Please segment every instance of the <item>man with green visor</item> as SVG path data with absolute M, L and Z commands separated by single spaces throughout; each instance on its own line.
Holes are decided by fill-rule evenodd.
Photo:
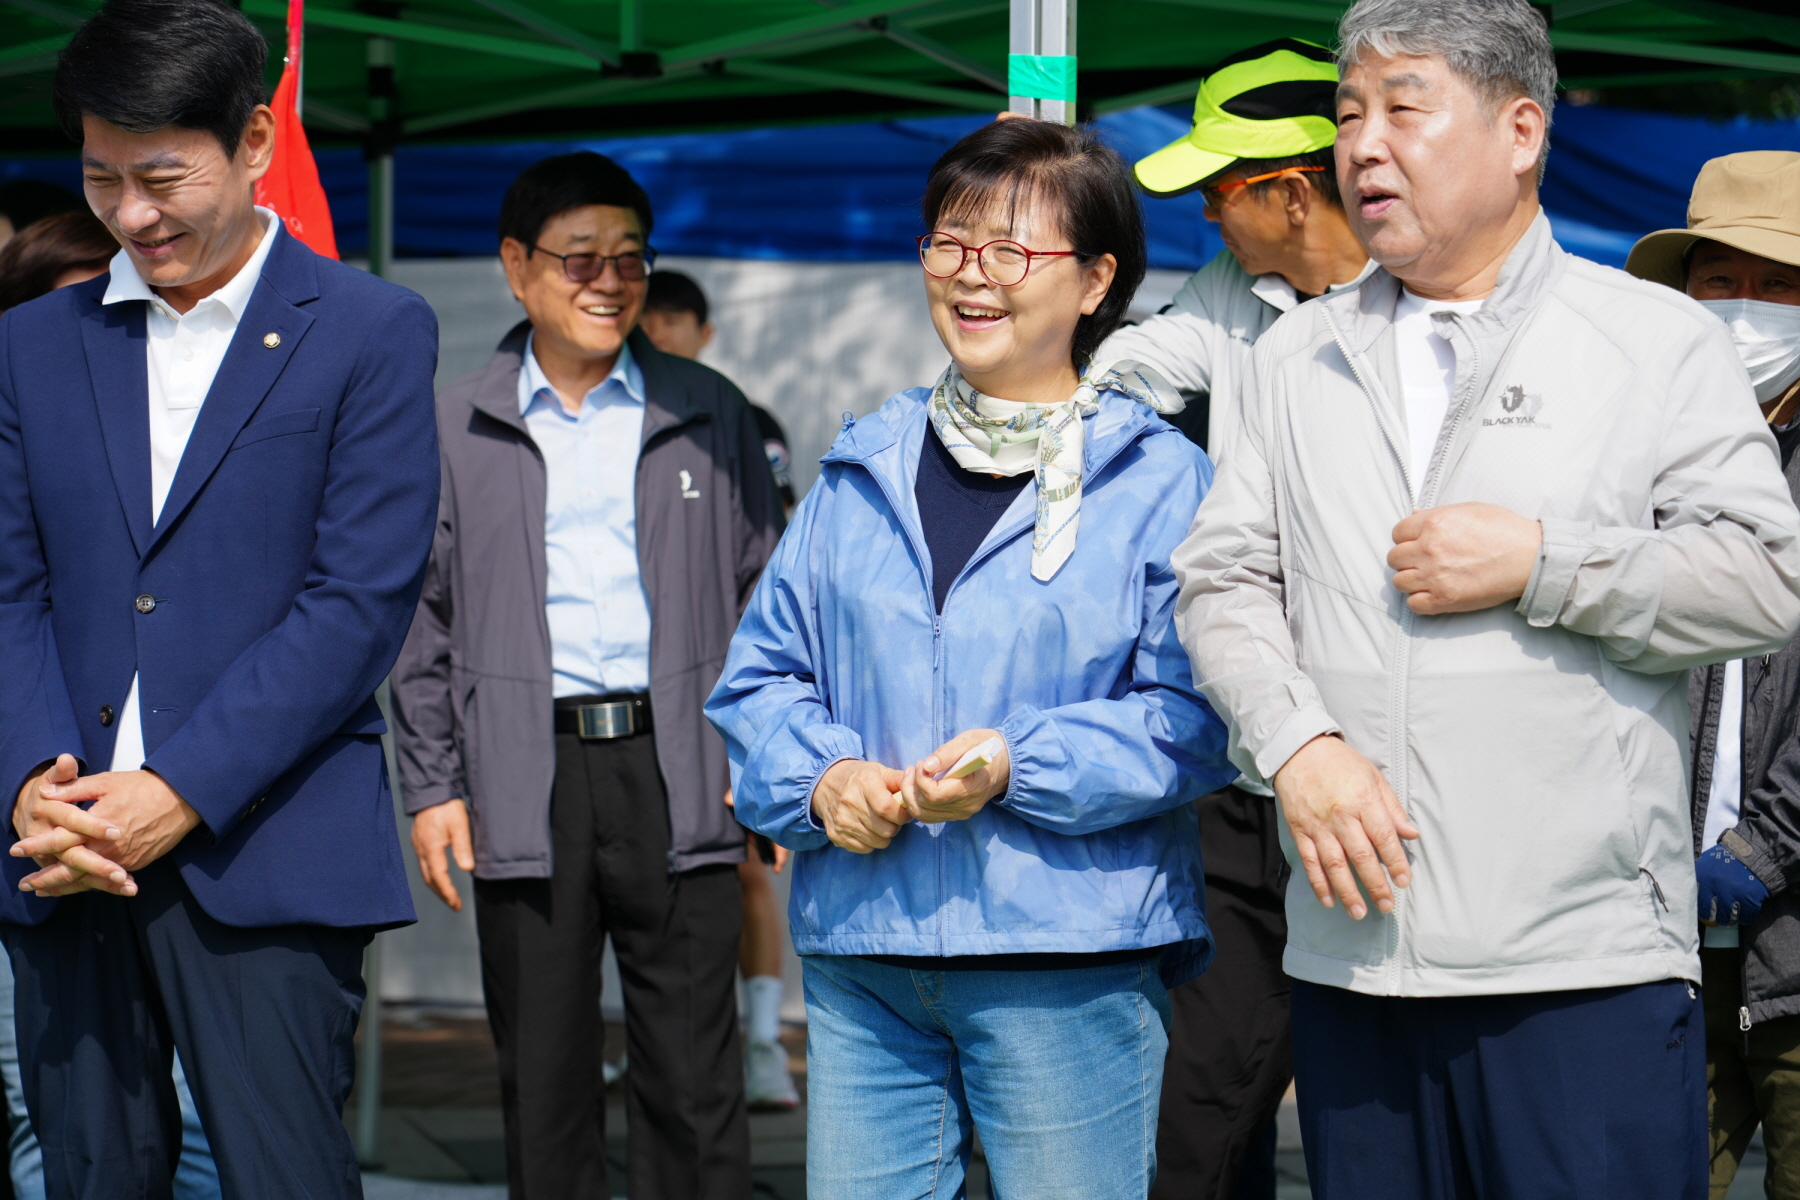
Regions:
M 1217 223 L 1227 248 L 1193 275 L 1165 310 L 1139 325 L 1120 330 L 1100 348 L 1095 365 L 1134 358 L 1157 370 L 1185 394 L 1208 393 L 1209 403 L 1189 402 L 1194 414 L 1189 434 L 1215 454 L 1223 444 L 1242 368 L 1257 337 L 1286 312 L 1310 297 L 1359 282 L 1371 270 L 1367 253 L 1352 233 L 1340 199 L 1333 158 L 1336 68 L 1328 49 L 1295 39 L 1278 39 L 1240 52 L 1220 62 L 1198 89 L 1191 132 L 1135 164 L 1137 182 L 1152 196 L 1169 197 L 1200 189 L 1206 202 L 1205 217 Z
M 1246 50 L 1221 62 L 1200 86 L 1191 133 L 1136 164 L 1137 181 L 1153 196 L 1171 196 L 1200 188 L 1228 248 L 1192 276 L 1162 313 L 1113 335 L 1094 357 L 1097 366 L 1128 358 L 1148 364 L 1188 395 L 1210 393 L 1210 403 L 1190 400 L 1191 424 L 1175 418 L 1203 447 L 1221 447 L 1252 345 L 1282 314 L 1314 295 L 1360 282 L 1373 265 L 1350 229 L 1339 195 L 1334 163 L 1336 67 L 1327 49 L 1285 38 Z M 1280 967 L 1287 934 L 1283 900 L 1287 871 L 1278 840 L 1274 803 L 1265 789 L 1241 782 L 1197 801 L 1207 877 L 1207 911 L 1219 952 L 1207 974 L 1173 991 L 1174 1018 L 1162 1092 L 1154 1200 L 1224 1200 L 1274 1195 L 1274 1116 L 1292 1075 L 1288 1022 L 1288 980 Z

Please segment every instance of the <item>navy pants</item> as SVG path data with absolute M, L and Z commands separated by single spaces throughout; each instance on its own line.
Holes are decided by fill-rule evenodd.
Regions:
M 175 868 L 164 860 L 136 873 L 139 895 L 128 900 L 95 892 L 63 899 L 43 925 L 2 927 L 16 977 L 16 1012 L 23 1091 L 42 1148 L 47 1200 L 169 1200 L 182 1145 L 180 1110 L 171 1074 L 172 1054 L 178 1049 L 215 1157 L 225 1200 L 361 1200 L 357 1161 L 341 1115 L 355 1075 L 353 1039 L 364 995 L 360 960 L 369 935 L 365 930 L 302 926 L 236 929 L 202 912 Z
M 1297 1098 L 1308 1171 L 1315 1200 L 1703 1200 L 1707 1193 L 1707 1109 L 1703 1011 L 1693 986 L 1674 980 L 1636 986 L 1562 992 L 1451 998 L 1383 998 L 1295 980 L 1292 990 L 1292 1022 Z

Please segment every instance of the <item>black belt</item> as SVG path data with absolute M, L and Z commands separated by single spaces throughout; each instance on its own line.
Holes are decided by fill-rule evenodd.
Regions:
M 651 712 L 648 697 L 640 692 L 602 696 L 577 696 L 556 699 L 554 710 L 554 731 L 558 734 L 572 734 L 584 740 L 604 740 L 628 737 L 648 732 L 652 729 Z

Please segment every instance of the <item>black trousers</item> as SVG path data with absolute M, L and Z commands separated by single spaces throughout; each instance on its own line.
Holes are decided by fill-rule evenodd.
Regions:
M 140 893 L 129 900 L 92 892 L 64 899 L 41 926 L 3 928 L 16 976 L 16 1014 L 24 1095 L 43 1153 L 47 1200 L 168 1200 L 181 1146 L 179 1105 L 171 1076 L 172 1053 L 178 1047 L 228 1200 L 361 1200 L 357 1158 L 341 1117 L 354 1078 L 354 1034 L 364 997 L 361 967 L 368 931 L 310 926 L 239 928 L 220 924 L 199 908 L 176 869 L 165 861 L 136 872 Z
M 597 742 L 559 733 L 552 804 L 553 876 L 547 880 L 476 881 L 475 888 L 484 988 L 499 1059 L 511 1200 L 610 1200 L 605 1143 L 604 1033 L 599 1011 L 603 941 L 610 934 L 620 970 L 627 1027 L 628 1194 L 635 1200 L 742 1200 L 750 1196 L 749 1140 L 734 988 L 743 899 L 735 867 L 729 864 L 670 875 L 667 803 L 651 733 Z
M 1708 1193 L 1707 1061 L 1703 1003 L 1692 984 L 1676 979 L 1646 984 L 1554 992 L 1440 997 L 1389 997 L 1296 980 L 1292 1000 L 1299 1115 L 1311 1193 L 1318 1200 L 1699 1200 Z
M 1280 967 L 1287 934 L 1283 899 L 1288 871 L 1278 840 L 1279 814 L 1274 800 L 1230 787 L 1197 800 L 1207 891 L 1207 915 L 1218 949 L 1209 971 L 1171 992 L 1174 1014 L 1161 1098 L 1157 1147 L 1158 1169 L 1151 1200 L 1256 1200 L 1274 1197 L 1273 1120 L 1293 1074 L 1289 1018 L 1289 980 Z

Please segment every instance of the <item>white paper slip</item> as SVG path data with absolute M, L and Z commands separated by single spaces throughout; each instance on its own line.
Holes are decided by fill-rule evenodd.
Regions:
M 1004 749 L 1004 744 L 1000 738 L 993 737 L 983 741 L 962 755 L 950 769 L 937 776 L 938 780 L 947 779 L 962 779 L 980 770 L 996 760 Z

